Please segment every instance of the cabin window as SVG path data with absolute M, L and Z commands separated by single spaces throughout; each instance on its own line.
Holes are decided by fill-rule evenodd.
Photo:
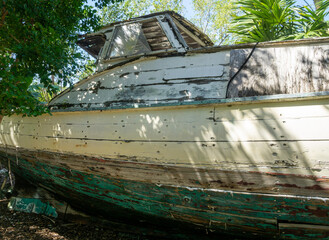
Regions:
M 80 47 L 86 51 L 95 58 L 97 58 L 100 52 L 100 51 L 104 44 L 106 40 L 106 39 L 105 35 L 101 34 L 97 35 L 95 35 L 89 36 L 85 38 L 80 40 L 77 42 Z
M 117 27 L 115 35 L 112 41 L 112 45 L 109 54 L 108 58 L 116 57 L 120 57 L 124 56 L 133 55 L 150 52 L 151 50 L 146 38 L 143 33 L 141 24 L 137 23 L 131 23 L 133 24 L 122 25 L 124 26 Z
M 132 23 L 119 26 L 116 27 L 113 38 L 112 39 L 111 46 L 106 58 L 111 58 L 128 56 L 142 54 L 146 54 L 152 52 L 161 50 L 172 49 L 172 46 L 168 38 L 161 27 L 156 18 L 152 18 L 142 22 L 136 23 Z

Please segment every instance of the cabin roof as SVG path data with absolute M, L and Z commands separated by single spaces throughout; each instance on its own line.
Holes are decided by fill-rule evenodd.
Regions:
M 106 41 L 105 33 L 112 31 L 116 26 L 118 26 L 135 22 L 143 22 L 147 21 L 147 24 L 143 24 L 143 31 L 146 36 L 151 35 L 151 39 L 147 39 L 152 51 L 161 50 L 161 46 L 165 44 L 169 44 L 169 40 L 164 40 L 165 35 L 162 31 L 156 30 L 154 26 L 155 26 L 158 20 L 157 17 L 162 16 L 169 16 L 175 26 L 173 28 L 176 28 L 176 34 L 178 31 L 177 38 L 183 38 L 189 48 L 209 47 L 214 45 L 210 38 L 200 30 L 193 24 L 180 15 L 175 12 L 171 11 L 163 11 L 165 12 L 160 12 L 146 15 L 130 19 L 130 20 L 121 21 L 109 24 L 102 27 L 98 32 L 82 35 L 80 39 L 77 43 L 82 48 L 94 57 L 97 58 L 98 54 L 100 53 L 101 49 Z M 171 30 L 175 33 L 175 29 Z M 163 42 L 167 41 L 168 43 Z
M 175 20 L 181 24 L 187 29 L 191 31 L 194 35 L 198 36 L 207 46 L 213 46 L 214 44 L 206 34 L 204 33 L 197 27 L 192 23 L 179 14 L 173 11 L 164 11 L 155 13 L 145 15 L 127 20 L 113 23 L 103 26 L 102 29 L 106 29 L 115 25 L 126 23 L 134 21 L 143 20 L 145 19 L 163 15 L 167 14 L 169 15 Z

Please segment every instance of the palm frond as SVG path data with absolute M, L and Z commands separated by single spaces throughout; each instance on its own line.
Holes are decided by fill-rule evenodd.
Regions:
M 301 7 L 295 7 L 295 0 L 244 0 L 235 2 L 235 7 L 241 10 L 242 14 L 234 19 L 230 31 L 240 36 L 241 38 L 239 42 L 250 42 L 275 40 L 296 39 L 315 37 L 329 36 L 328 24 L 324 19 L 328 14 L 329 0 L 322 0 L 315 10 L 309 5 Z

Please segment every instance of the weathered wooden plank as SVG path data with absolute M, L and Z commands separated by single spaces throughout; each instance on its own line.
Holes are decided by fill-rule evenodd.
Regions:
M 163 35 L 164 35 L 164 34 L 159 24 L 157 23 L 149 26 L 142 25 L 144 26 L 142 26 L 144 35 L 147 35 L 152 33 L 156 33 L 159 34 L 155 36 Z
M 192 67 L 186 69 L 182 68 L 177 69 L 173 69 L 170 71 L 166 71 L 164 75 L 164 79 L 167 80 L 174 79 L 178 79 L 199 78 L 220 77 L 224 75 L 224 67 L 220 65 L 216 66 L 212 66 L 196 67 L 192 68 Z
M 41 147 L 58 150 L 63 143 L 63 150 L 71 152 L 69 138 L 76 139 L 71 145 L 75 145 L 79 147 L 78 153 L 85 154 L 106 154 L 112 156 L 118 155 L 135 156 L 143 160 L 144 150 L 150 158 L 158 159 L 160 153 L 168 151 L 169 147 L 178 143 L 183 144 L 174 151 L 167 155 L 167 159 L 159 159 L 162 162 L 186 164 L 192 159 L 195 165 L 206 164 L 202 159 L 208 156 L 210 163 L 221 164 L 223 168 L 231 168 L 237 165 L 242 168 L 250 166 L 263 166 L 281 168 L 289 166 L 293 167 L 302 166 L 306 169 L 312 167 L 315 171 L 328 168 L 328 163 L 326 157 L 326 141 L 325 136 L 327 128 L 320 126 L 326 126 L 326 107 L 321 106 L 321 102 L 316 105 L 307 104 L 300 101 L 295 108 L 291 102 L 285 107 L 272 107 L 262 108 L 262 104 L 255 108 L 245 105 L 245 109 L 229 107 L 229 112 L 219 109 L 215 112 L 222 115 L 221 122 L 212 122 L 211 118 L 213 114 L 212 109 L 202 108 L 198 110 L 200 118 L 195 118 L 194 110 L 190 109 L 183 114 L 178 114 L 181 110 L 160 113 L 158 112 L 142 114 L 137 110 L 137 115 L 130 111 L 114 115 L 110 112 L 106 112 L 110 117 L 99 118 L 97 112 L 88 114 L 81 118 L 81 113 L 45 115 L 40 119 L 15 117 L 21 120 L 19 128 L 14 122 L 9 121 L 7 126 L 6 117 L 3 122 L 2 129 L 5 127 L 11 130 L 6 135 L 2 135 L 1 141 L 9 145 L 20 146 L 24 136 L 25 142 L 32 145 L 24 146 L 35 148 L 40 146 L 36 139 L 32 140 L 33 136 L 37 138 L 43 137 L 50 138 L 42 142 Z M 141 152 L 134 153 L 134 149 L 130 152 L 125 149 L 126 144 L 135 141 L 134 145 L 136 149 L 145 144 Z M 233 149 L 240 149 L 241 153 L 251 151 L 258 151 L 259 155 L 232 154 Z M 49 126 L 50 132 L 38 132 L 45 124 Z M 119 150 L 112 152 L 104 152 L 100 147 L 108 148 Z M 314 120 L 316 124 L 312 124 L 311 115 L 318 116 Z M 257 120 L 261 116 L 266 116 L 265 121 Z M 186 156 L 182 149 L 191 154 Z M 278 119 L 278 125 L 271 119 Z M 79 131 L 77 125 L 85 128 Z M 208 118 L 207 127 L 203 122 Z M 279 141 L 271 138 L 274 136 L 278 137 Z M 152 148 L 147 147 L 155 141 Z M 107 139 L 110 143 L 100 142 Z M 224 156 L 228 156 L 229 161 L 225 160 Z M 292 135 L 292 129 L 297 132 Z M 256 144 L 251 141 L 261 141 Z M 305 124 L 298 124 L 301 120 Z M 26 136 L 22 135 L 26 130 Z M 94 144 L 88 142 L 94 140 Z M 95 150 L 92 146 L 98 146 Z M 317 140 L 316 136 L 321 136 Z M 20 131 L 21 135 L 16 134 Z M 223 143 L 217 141 L 226 141 Z
M 143 99 L 142 93 L 147 93 L 153 98 L 145 100 L 151 101 L 164 99 L 164 103 L 169 98 L 172 102 L 181 101 L 183 96 L 179 92 L 185 91 L 188 94 L 194 94 L 188 89 L 201 90 L 200 94 L 196 93 L 194 98 L 200 99 L 205 98 L 223 98 L 225 95 L 226 85 L 217 86 L 214 84 L 208 86 L 202 83 L 208 83 L 212 79 L 202 79 L 205 81 L 192 81 L 201 77 L 201 73 L 206 73 L 219 79 L 225 81 L 229 70 L 220 65 L 222 60 L 210 67 L 199 67 L 203 59 L 199 56 L 195 59 L 199 64 L 194 64 L 180 66 L 179 62 L 182 57 L 178 57 L 177 62 L 173 61 L 168 65 L 168 59 L 162 63 L 162 69 L 154 69 L 150 71 L 143 69 L 136 71 L 137 68 L 135 64 L 122 68 L 120 71 L 114 70 L 83 83 L 71 90 L 65 96 L 61 96 L 55 99 L 51 104 L 65 103 L 66 104 L 84 104 L 103 103 L 106 101 L 131 101 L 135 98 L 133 92 L 129 93 L 130 89 L 136 89 L 137 94 L 139 94 L 137 102 Z M 155 86 L 149 90 L 136 87 L 147 84 L 157 84 L 170 83 L 171 79 L 177 83 L 188 85 L 186 87 L 180 86 L 175 87 L 166 85 Z M 177 97 L 172 95 L 175 88 L 181 88 L 176 91 Z M 182 73 L 189 73 L 184 81 Z M 213 96 L 205 96 L 205 92 L 213 93 Z M 98 94 L 104 89 L 103 97 Z M 80 91 L 86 89 L 90 91 L 82 93 Z M 217 89 L 220 91 L 209 91 L 209 89 Z M 188 86 L 194 83 L 200 86 Z M 161 98 L 161 94 L 168 95 Z M 149 65 L 143 62 L 143 66 Z M 107 88 L 117 88 L 112 90 Z M 105 94 L 106 90 L 109 94 Z M 177 82 L 177 79 L 182 81 Z M 80 93 L 76 93 L 78 90 Z M 122 96 L 117 96 L 117 94 Z
M 93 90 L 104 85 L 105 88 L 108 85 L 116 86 L 120 86 L 124 81 L 123 77 L 130 74 L 136 74 L 135 79 L 131 81 L 139 81 L 139 79 L 148 79 L 153 80 L 162 81 L 164 72 L 176 68 L 185 67 L 183 68 L 191 67 L 204 66 L 208 65 L 208 61 L 213 62 L 213 65 L 227 65 L 229 62 L 229 52 L 220 52 L 218 53 L 206 54 L 190 56 L 180 56 L 168 58 L 164 58 L 154 59 L 151 58 L 134 62 L 130 64 L 125 65 L 120 68 L 116 68 L 108 71 L 105 71 L 101 74 L 99 74 L 93 78 L 82 81 L 76 85 L 73 89 L 68 91 L 76 91 L 76 90 L 89 88 Z M 149 72 L 146 74 L 144 74 L 147 78 L 138 78 L 138 75 L 144 72 Z M 225 70 L 225 74 L 223 75 L 222 79 L 228 79 L 228 70 Z M 62 97 L 60 96 L 51 102 L 55 102 Z M 159 71 L 159 75 L 152 74 L 152 72 L 156 72 Z M 150 73 L 150 77 L 146 76 L 146 75 Z M 103 64 L 101 68 L 104 68 Z
M 169 42 L 160 42 L 158 43 L 152 43 L 152 48 L 155 50 L 165 49 L 163 48 L 167 49 L 171 48 L 171 46 Z
M 209 63 L 216 65 L 228 65 L 230 62 L 230 51 L 224 51 L 222 52 L 213 53 L 207 54 L 197 54 L 189 53 L 184 56 L 178 56 L 166 58 L 146 59 L 142 61 L 138 61 L 138 62 L 126 65 L 120 68 L 111 70 L 114 74 L 120 74 L 128 72 L 132 72 L 151 71 L 162 69 L 169 69 L 182 67 L 195 66 L 193 67 L 202 66 L 209 66 Z
M 176 50 L 178 52 L 185 52 L 185 48 L 183 44 L 179 41 L 179 39 L 174 33 L 172 30 L 172 28 L 169 23 L 165 16 L 157 16 L 158 22 L 161 27 L 163 31 L 166 35 L 171 44 Z
M 151 44 L 165 42 L 165 43 L 169 43 L 168 39 L 166 38 L 168 37 L 158 37 L 156 38 L 151 38 L 147 39 L 148 43 Z
M 183 117 L 189 117 L 189 113 L 179 117 L 166 120 L 163 116 L 149 115 L 128 115 L 126 119 L 123 115 L 117 115 L 112 118 L 108 118 L 108 124 L 95 124 L 92 120 L 88 123 L 71 122 L 61 123 L 56 122 L 50 123 L 46 122 L 26 124 L 22 123 L 13 127 L 10 132 L 9 123 L 4 122 L 3 127 L 8 130 L 0 132 L 8 135 L 12 134 L 26 136 L 92 139 L 118 141 L 124 139 L 127 141 L 164 141 L 179 142 L 188 141 L 203 142 L 207 145 L 207 142 L 237 142 L 262 141 L 271 144 L 273 150 L 285 151 L 289 149 L 291 142 L 300 141 L 327 141 L 329 132 L 327 128 L 319 128 L 316 126 L 325 126 L 329 119 L 329 117 L 293 119 L 267 120 L 244 120 L 232 122 L 227 121 L 215 123 L 210 120 L 206 123 L 201 121 L 207 117 L 202 116 L 187 123 L 182 121 Z M 307 128 L 305 126 L 312 126 Z
M 19 141 L 18 147 L 30 149 L 37 149 L 49 151 L 62 152 L 101 157 L 118 158 L 124 157 L 126 159 L 141 162 L 174 164 L 184 166 L 207 167 L 219 168 L 223 170 L 256 171 L 266 172 L 271 171 L 301 175 L 312 175 L 320 177 L 328 175 L 329 170 L 326 150 L 328 147 L 328 141 L 324 142 L 302 142 L 289 144 L 290 149 L 278 149 L 278 147 L 273 147 L 274 143 L 252 142 L 243 143 L 211 142 L 206 144 L 201 142 L 144 142 L 123 140 L 105 141 L 86 139 L 68 139 L 57 137 L 52 138 L 46 137 L 40 137 L 20 136 L 13 139 L 10 135 L 4 137 L 9 144 L 14 144 Z M 307 152 L 300 155 L 301 151 Z
M 13 159 L 19 165 L 19 159 L 25 159 L 31 162 L 36 161 L 49 165 L 60 167 L 64 166 L 69 169 L 74 169 L 91 174 L 95 174 L 104 178 L 113 177 L 120 179 L 158 184 L 174 185 L 178 185 L 189 187 L 200 187 L 214 189 L 270 193 L 290 194 L 302 196 L 306 194 L 307 196 L 328 197 L 329 183 L 328 179 L 318 178 L 314 175 L 292 174 L 287 174 L 277 173 L 269 169 L 266 170 L 271 172 L 265 172 L 257 171 L 257 168 L 249 168 L 248 171 L 241 171 L 244 168 L 228 170 L 217 169 L 214 167 L 200 168 L 196 166 L 188 166 L 184 167 L 175 165 L 164 165 L 145 163 L 139 163 L 132 161 L 127 158 L 124 160 L 124 156 L 113 158 L 99 158 L 70 154 L 65 154 L 43 151 L 30 151 L 23 149 L 15 149 L 9 148 L 6 153 L 10 156 L 14 156 Z M 2 150 L 3 157 L 5 157 L 4 151 Z
M 92 91 L 98 88 L 119 88 L 132 86 L 136 86 L 148 84 L 162 84 L 165 82 L 170 84 L 172 79 L 177 83 L 193 83 L 193 78 L 189 81 L 179 78 L 166 79 L 166 81 L 163 81 L 165 73 L 168 71 L 164 70 L 155 70 L 157 71 L 145 72 L 128 72 L 120 74 L 110 74 L 81 85 L 77 88 L 72 90 L 73 91 L 88 90 Z M 225 76 L 227 74 L 227 70 L 223 76 L 217 78 L 215 77 L 210 78 L 209 81 L 216 79 L 226 81 Z M 189 72 L 190 68 L 175 68 L 176 70 L 181 71 L 185 70 Z M 207 79 L 204 79 L 204 83 L 208 83 Z M 216 65 L 220 69 L 222 65 Z M 201 84 L 202 82 L 195 81 Z
M 214 99 L 208 99 L 189 101 L 180 102 L 174 101 L 168 101 L 164 103 L 151 102 L 146 104 L 138 102 L 124 102 L 124 105 L 112 105 L 108 107 L 101 106 L 97 104 L 94 108 L 92 103 L 90 107 L 88 104 L 81 104 L 79 108 L 73 106 L 69 108 L 71 109 L 65 108 L 59 109 L 55 106 L 50 108 L 54 112 L 74 112 L 97 111 L 105 111 L 109 110 L 114 111 L 135 110 L 139 109 L 140 110 L 163 109 L 173 108 L 174 109 L 191 108 L 195 108 L 206 105 L 211 106 L 221 105 L 222 106 L 226 105 L 229 106 L 243 104 L 250 104 L 251 102 L 262 103 L 271 103 L 275 102 L 286 103 L 294 101 L 302 101 L 314 99 L 327 99 L 329 95 L 329 91 L 327 92 L 306 93 L 296 94 L 283 94 L 267 96 L 247 97 L 238 98 Z
M 188 39 L 186 40 L 188 45 L 189 45 L 190 48 L 200 48 L 200 45 L 196 42 L 192 40 Z
M 279 141 L 287 143 L 291 141 L 314 141 L 327 140 L 328 131 L 325 127 L 328 120 L 327 100 L 322 100 L 313 105 L 308 102 L 296 102 L 263 104 L 223 107 L 199 107 L 197 116 L 195 116 L 195 109 L 171 109 L 141 112 L 143 110 L 119 111 L 107 111 L 84 114 L 82 119 L 82 113 L 68 113 L 64 114 L 56 113 L 52 116 L 46 115 L 33 119 L 17 117 L 10 121 L 4 119 L 2 128 L 8 129 L 5 133 L 9 134 L 8 130 L 10 129 L 17 133 L 44 136 L 51 136 L 55 133 L 63 137 L 119 140 L 119 135 L 121 139 L 132 140 L 165 141 L 202 141 L 206 142 L 221 141 Z
M 184 39 L 181 35 L 180 32 L 177 27 L 173 20 L 173 19 L 169 14 L 165 14 L 165 17 L 168 22 L 170 27 L 171 27 L 173 34 L 174 32 L 175 37 L 177 37 L 178 41 L 182 44 L 185 50 L 185 52 L 188 48 L 188 45 L 186 43 Z
M 279 223 L 278 225 L 280 232 L 280 237 L 286 239 L 294 239 L 297 237 L 295 236 L 300 236 L 299 239 L 306 239 L 304 240 L 311 239 L 328 239 L 329 237 L 329 227 L 326 225 L 305 224 L 292 223 Z
M 143 29 L 146 28 L 157 26 L 159 26 L 157 22 L 158 21 L 150 21 L 148 22 L 143 22 L 142 27 Z
M 130 66 L 127 66 L 127 68 L 131 68 L 132 72 L 134 70 L 133 67 L 134 66 L 138 69 L 135 70 L 139 71 L 157 69 L 161 66 L 161 69 L 166 68 L 176 68 L 186 66 L 209 66 L 209 63 L 216 65 L 216 64 L 220 65 L 224 65 L 230 63 L 230 52 L 224 52 L 219 52 L 211 54 L 189 54 L 186 56 L 182 56 L 172 57 L 164 59 L 158 59 L 151 61 L 147 63 L 141 62 L 136 65 Z M 125 71 L 125 69 L 122 70 Z
M 147 38 L 154 38 L 159 36 L 164 37 L 162 36 L 166 36 L 164 32 L 160 29 L 156 28 L 157 30 L 158 31 L 150 32 L 144 32 L 144 34 L 146 37 Z
M 174 20 L 174 21 L 177 26 L 181 31 L 186 33 L 190 37 L 194 40 L 201 46 L 205 46 L 206 44 L 197 37 L 199 36 L 196 36 L 196 35 L 192 33 L 180 23 L 179 22 Z
M 254 105 L 248 104 L 241 105 L 239 104 L 222 104 L 210 106 L 204 106 L 198 105 L 190 107 L 184 106 L 179 108 L 171 107 L 166 107 L 159 109 L 139 109 L 111 110 L 102 112 L 102 117 L 99 117 L 99 111 L 95 112 L 55 112 L 52 116 L 45 114 L 36 118 L 24 118 L 21 116 L 14 115 L 10 118 L 4 118 L 3 123 L 8 123 L 11 127 L 15 128 L 17 124 L 21 124 L 49 123 L 55 123 L 64 124 L 68 123 L 75 124 L 86 124 L 91 123 L 104 125 L 109 123 L 110 119 L 119 119 L 125 122 L 132 118 L 141 114 L 146 116 L 148 115 L 151 119 L 155 118 L 162 122 L 166 119 L 168 121 L 186 123 L 193 121 L 195 114 L 195 107 L 197 107 L 201 120 L 203 116 L 210 121 L 223 122 L 248 121 L 251 120 L 271 120 L 276 119 L 279 121 L 303 118 L 307 119 L 312 118 L 320 118 L 328 116 L 328 99 L 306 100 L 300 101 L 296 101 L 259 103 Z M 114 120 L 113 123 L 117 122 Z
M 329 48 L 327 45 L 320 45 L 316 46 L 305 46 L 277 47 L 262 49 L 256 49 L 247 63 L 241 71 L 230 84 L 228 97 L 249 96 L 254 96 L 280 94 L 289 94 L 307 92 L 327 91 L 329 88 L 329 82 L 327 78 L 329 71 L 327 67 L 329 60 L 328 56 Z M 249 49 L 231 50 L 231 77 L 235 74 L 245 61 L 251 50 Z
M 154 101 L 155 102 L 166 102 L 169 100 L 179 101 L 188 100 L 199 100 L 224 97 L 226 89 L 226 82 L 217 81 L 215 80 L 205 80 L 204 84 L 202 80 L 196 81 L 188 81 L 173 83 L 169 85 L 164 82 L 160 84 L 149 84 L 133 86 L 122 86 L 121 88 L 109 89 L 98 89 L 96 94 L 95 90 L 85 91 L 77 91 L 67 94 L 60 99 L 58 99 L 52 103 L 53 105 L 60 104 L 87 104 L 98 103 L 103 104 L 106 106 L 121 101 L 146 103 Z

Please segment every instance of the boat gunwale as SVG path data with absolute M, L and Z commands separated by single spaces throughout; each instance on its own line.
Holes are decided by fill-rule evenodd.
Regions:
M 201 100 L 185 102 L 163 103 L 149 104 L 145 104 L 133 103 L 128 105 L 122 106 L 102 107 L 78 108 L 56 109 L 51 109 L 51 112 L 86 112 L 84 111 L 93 112 L 117 110 L 122 110 L 124 111 L 129 109 L 138 110 L 146 110 L 173 109 L 190 108 L 205 107 L 214 106 L 218 105 L 231 107 L 233 105 L 238 105 L 259 104 L 263 103 L 284 102 L 304 101 L 316 99 L 329 99 L 329 91 L 323 91 L 321 92 L 300 93 L 292 94 L 284 94 L 268 95 L 260 96 L 242 97 L 228 98 L 205 100 Z M 53 105 L 54 107 L 57 105 Z
M 232 45 L 216 45 L 214 46 L 197 48 L 188 50 L 187 53 L 210 53 L 223 51 L 228 50 L 242 49 L 253 48 L 255 47 L 255 44 L 257 44 L 257 48 L 283 47 L 290 46 L 312 45 L 329 43 L 329 37 L 316 37 L 318 38 L 313 38 L 301 39 L 293 40 L 273 41 L 259 42 L 255 42 L 238 44 Z

